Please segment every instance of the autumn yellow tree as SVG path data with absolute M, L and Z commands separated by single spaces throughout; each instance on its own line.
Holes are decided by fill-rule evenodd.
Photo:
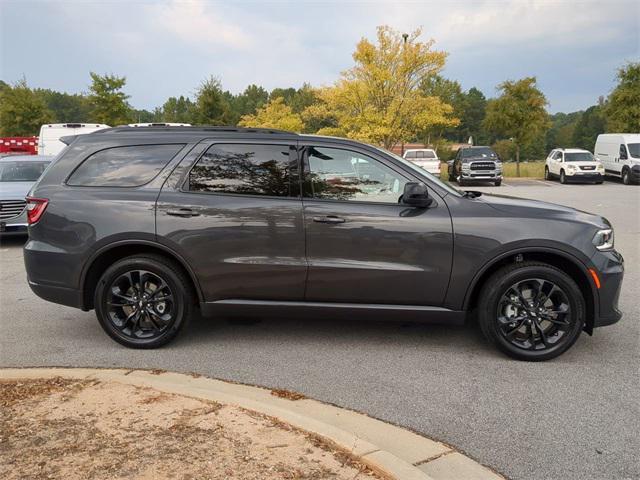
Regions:
M 257 110 L 255 114 L 246 115 L 242 116 L 238 125 L 248 127 L 265 128 L 278 129 L 299 132 L 303 130 L 304 125 L 300 115 L 295 113 L 289 106 L 285 104 L 283 97 L 276 97 L 262 107 Z
M 329 126 L 320 129 L 317 133 L 343 136 L 381 145 L 388 149 L 399 143 L 412 140 L 417 133 L 437 125 L 454 126 L 460 122 L 453 116 L 453 108 L 436 97 L 424 95 L 419 87 L 424 80 L 443 69 L 447 53 L 433 50 L 434 40 L 420 42 L 421 29 L 404 35 L 386 26 L 377 28 L 377 44 L 364 39 L 359 42 L 353 55 L 355 66 L 341 74 L 341 78 L 332 86 L 317 91 L 319 102 L 309 107 L 302 115 L 305 121 L 322 121 Z

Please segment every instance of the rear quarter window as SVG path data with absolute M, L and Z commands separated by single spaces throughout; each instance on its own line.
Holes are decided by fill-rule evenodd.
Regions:
M 162 145 L 150 145 L 115 147 L 102 150 L 87 157 L 76 169 L 68 179 L 67 184 L 71 186 L 100 186 L 133 187 L 144 185 L 153 179 L 184 146 L 184 144 L 164 144 Z

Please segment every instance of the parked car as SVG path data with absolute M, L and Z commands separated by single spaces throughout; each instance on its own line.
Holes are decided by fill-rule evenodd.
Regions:
M 38 145 L 38 153 L 41 155 L 49 155 L 54 156 L 61 152 L 66 145 L 59 139 L 62 137 L 90 133 L 97 130 L 110 127 L 105 124 L 63 123 L 65 124 L 46 124 L 41 126 Z
M 12 156 L 0 158 L 0 234 L 27 233 L 27 221 L 26 202 L 25 198 L 34 184 L 42 174 L 53 158 L 49 156 L 33 155 L 12 155 Z
M 120 127 L 65 139 L 72 145 L 50 166 L 28 197 L 29 240 L 23 249 L 29 284 L 35 293 L 46 300 L 87 310 L 94 309 L 102 328 L 116 341 L 131 348 L 158 348 L 178 335 L 198 307 L 204 315 L 313 315 L 352 318 L 406 319 L 461 323 L 474 311 L 485 335 L 496 346 L 514 358 L 545 361 L 566 351 L 585 329 L 590 335 L 595 327 L 616 323 L 622 317 L 617 305 L 623 273 L 623 258 L 614 250 L 612 225 L 603 217 L 548 203 L 457 190 L 397 155 L 351 140 L 258 129 L 185 127 L 134 128 Z
M 449 181 L 457 181 L 460 186 L 466 185 L 472 182 L 492 182 L 496 186 L 500 186 L 502 181 L 502 163 L 499 157 L 490 147 L 484 146 L 461 147 L 457 152 L 456 156 L 452 162 L 448 162 L 448 171 Z
M 404 152 L 403 157 L 404 158 L 419 166 L 435 176 L 440 176 L 440 161 L 434 149 L 409 149 Z
M 625 185 L 640 183 L 640 134 L 600 134 L 597 139 L 594 151 L 595 155 L 603 164 L 606 176 L 613 176 L 621 178 Z
M 554 149 L 549 154 L 546 160 L 545 166 L 544 177 L 547 181 L 557 177 L 563 184 L 570 182 L 594 182 L 598 184 L 603 183 L 604 173 L 605 172 L 603 164 L 597 160 L 589 151 L 580 149 Z

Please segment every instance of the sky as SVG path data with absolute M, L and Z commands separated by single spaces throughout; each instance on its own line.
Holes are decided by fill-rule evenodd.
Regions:
M 533 75 L 549 101 L 549 112 L 585 110 L 614 87 L 617 67 L 640 59 L 640 2 L 636 0 L 527 0 L 497 1 L 467 0 L 407 2 L 399 1 L 122 1 L 118 0 L 56 1 L 0 0 L 0 79 L 12 83 L 24 76 L 30 86 L 76 93 L 88 91 L 89 71 L 127 76 L 126 92 L 133 107 L 153 109 L 171 96 L 193 95 L 199 84 L 213 74 L 225 88 L 237 94 L 253 83 L 267 88 L 300 86 L 306 81 L 314 86 L 331 85 L 343 71 L 353 66 L 352 54 L 357 42 L 363 37 L 374 40 L 377 26 L 385 24 L 403 32 L 422 27 L 424 40 L 433 39 L 435 49 L 449 52 L 443 76 L 459 81 L 465 90 L 476 86 L 489 97 L 495 96 L 498 83 Z

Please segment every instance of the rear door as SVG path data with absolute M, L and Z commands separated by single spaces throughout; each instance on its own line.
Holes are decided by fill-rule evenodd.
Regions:
M 448 210 L 443 200 L 430 191 L 435 201 L 428 209 L 412 208 L 398 202 L 406 182 L 418 180 L 388 160 L 367 150 L 336 144 L 301 142 L 304 170 L 303 184 L 307 258 L 309 269 L 305 299 L 311 302 L 326 302 L 439 306 L 444 299 L 451 269 L 453 239 L 451 221 Z
M 233 299 L 279 300 L 303 300 L 307 269 L 305 255 L 305 243 L 296 141 L 225 140 L 206 144 L 199 149 L 204 152 L 192 158 L 187 157 L 165 185 L 158 199 L 156 212 L 158 240 L 176 251 L 185 258 L 197 276 L 206 302 Z

